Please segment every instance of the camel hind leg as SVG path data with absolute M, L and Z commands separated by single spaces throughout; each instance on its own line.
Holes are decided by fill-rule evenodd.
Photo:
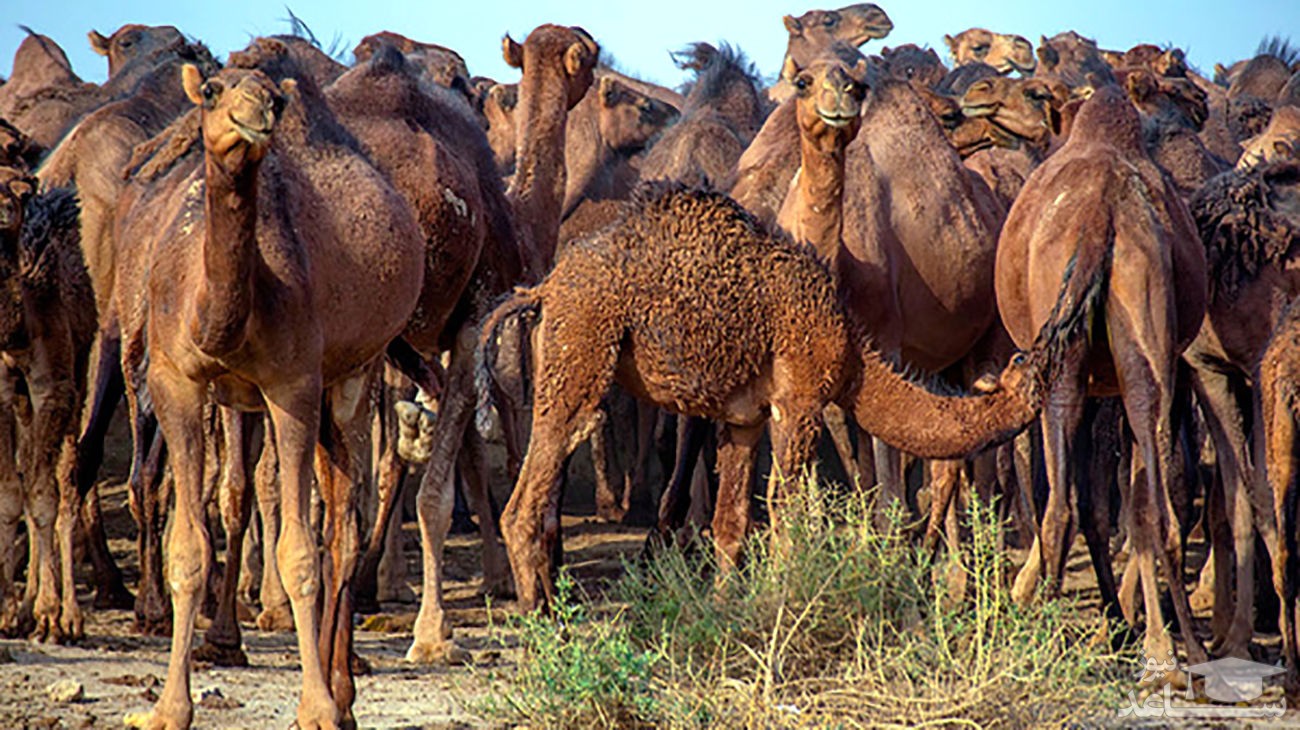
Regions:
M 563 466 L 576 447 L 600 426 L 600 402 L 614 381 L 619 339 L 623 334 L 579 310 L 556 308 L 564 315 L 548 318 L 544 313 L 538 332 L 533 381 L 535 385 L 532 434 L 515 490 L 502 515 L 502 531 L 513 571 L 519 608 L 525 613 L 554 598 L 553 572 L 556 567 L 552 555 L 559 536 L 558 510 Z
M 1287 353 L 1277 351 L 1283 343 L 1290 345 L 1279 333 L 1261 360 L 1259 381 L 1261 402 L 1260 415 L 1264 452 L 1263 467 L 1273 494 L 1278 536 L 1273 564 L 1274 585 L 1282 602 L 1280 622 L 1287 673 L 1287 685 L 1293 689 L 1300 686 L 1300 644 L 1297 630 L 1300 626 L 1300 615 L 1297 611 L 1297 595 L 1300 591 L 1300 498 L 1297 480 L 1300 476 L 1300 429 L 1297 425 L 1296 390 L 1300 380 L 1300 369 Z

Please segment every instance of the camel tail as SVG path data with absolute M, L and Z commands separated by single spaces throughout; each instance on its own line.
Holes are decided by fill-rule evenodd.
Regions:
M 1031 354 L 1041 361 L 1040 372 L 1048 383 L 1055 381 L 1066 362 L 1066 352 L 1082 341 L 1091 341 L 1097 314 L 1104 308 L 1114 250 L 1108 245 L 1099 258 L 1081 244 L 1067 264 L 1062 277 L 1061 289 L 1049 317 L 1037 334 Z
M 543 300 L 538 287 L 527 288 L 519 287 L 482 322 L 475 361 L 475 384 L 477 395 L 475 422 L 480 434 L 486 434 L 490 429 L 494 392 L 502 386 L 496 374 L 503 326 L 508 322 L 526 318 L 536 318 L 541 312 Z M 520 377 L 524 378 L 527 371 L 525 360 L 528 348 L 526 341 L 521 341 L 518 345 Z

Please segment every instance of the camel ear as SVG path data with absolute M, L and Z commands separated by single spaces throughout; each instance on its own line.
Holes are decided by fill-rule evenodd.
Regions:
M 956 40 L 952 35 L 945 34 L 944 37 L 945 44 L 948 46 L 950 53 L 955 55 L 958 45 Z
M 508 65 L 514 68 L 522 69 L 524 61 L 524 52 L 522 47 L 507 34 L 503 38 L 503 58 Z
M 784 26 L 790 36 L 798 37 L 802 36 L 803 30 L 801 22 L 796 18 L 790 15 L 784 15 L 783 20 Z
M 583 43 L 579 42 L 569 46 L 565 53 L 564 62 L 566 70 L 570 76 L 576 76 L 582 72 L 584 64 L 588 61 L 588 49 Z
M 985 373 L 978 378 L 972 385 L 972 391 L 982 394 L 988 394 L 996 392 L 1000 388 L 1000 384 L 997 375 L 989 373 Z
M 110 38 L 104 36 L 95 30 L 90 30 L 87 35 L 90 45 L 93 51 L 99 55 L 106 56 L 109 54 L 110 42 Z
M 794 79 L 798 74 L 800 70 L 793 58 L 787 55 L 784 60 L 781 75 L 781 79 L 789 83 L 793 83 Z
M 9 191 L 21 200 L 24 200 L 32 195 L 36 190 L 36 185 L 34 179 L 24 177 L 12 180 L 8 185 Z
M 603 76 L 599 79 L 598 92 L 598 96 L 603 107 L 608 108 L 613 107 L 617 101 L 618 88 L 616 82 L 611 78 L 607 76 Z
M 182 69 L 182 80 L 184 89 L 187 96 L 195 105 L 202 105 L 204 100 L 200 90 L 203 83 L 203 78 L 201 73 L 195 65 L 186 63 Z

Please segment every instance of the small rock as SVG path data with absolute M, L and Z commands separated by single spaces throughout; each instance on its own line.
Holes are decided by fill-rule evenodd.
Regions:
M 226 698 L 219 688 L 212 688 L 207 690 L 202 691 L 198 706 L 209 709 L 237 709 L 244 705 L 236 700 Z
M 55 682 L 46 687 L 46 693 L 53 702 L 60 703 L 73 703 L 84 699 L 85 694 L 84 687 L 80 682 L 72 679 L 66 679 Z

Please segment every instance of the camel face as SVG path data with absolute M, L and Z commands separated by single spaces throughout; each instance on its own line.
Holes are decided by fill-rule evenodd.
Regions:
M 363 38 L 353 52 L 357 64 L 367 62 L 382 45 L 391 45 L 399 50 L 434 83 L 449 88 L 461 88 L 468 91 L 470 77 L 466 63 L 458 53 L 444 46 L 416 41 L 391 31 L 385 31 Z
M 650 97 L 611 77 L 601 77 L 599 88 L 600 110 L 598 120 L 601 136 L 611 148 L 618 150 L 634 150 L 643 148 L 650 139 L 679 116 L 679 111 L 667 103 Z
M 961 99 L 961 110 L 966 117 L 987 118 L 994 124 L 1015 136 L 1039 144 L 1045 143 L 1051 132 L 1051 103 L 1054 95 L 1048 85 L 1041 80 L 1029 79 L 1016 80 L 1002 77 L 995 77 L 982 80 L 972 85 Z
M 796 18 L 788 15 L 783 19 L 789 36 L 787 55 L 794 56 L 796 61 L 802 65 L 811 62 L 813 54 L 837 42 L 859 47 L 869 40 L 884 38 L 893 30 L 893 23 L 883 9 L 871 3 L 862 3 L 835 10 L 811 10 Z
M 1033 48 L 1029 41 L 1022 36 L 1010 34 L 1000 34 L 981 28 L 971 28 L 955 36 L 945 36 L 945 40 L 956 65 L 965 65 L 971 63 L 985 63 L 995 68 L 999 73 L 1007 74 L 1015 70 L 1025 74 L 1032 73 L 1037 64 Z
M 802 134 L 815 142 L 818 148 L 827 152 L 840 149 L 856 136 L 860 123 L 860 116 L 867 89 L 866 79 L 867 67 L 865 60 L 860 56 L 857 64 L 850 66 L 833 55 L 815 62 L 805 69 L 799 69 L 789 57 L 782 74 L 796 90 L 796 110 L 798 123 Z
M 592 83 L 600 47 L 586 31 L 578 27 L 566 27 L 547 24 L 539 27 L 529 34 L 523 45 L 518 44 L 508 34 L 503 40 L 503 56 L 507 64 L 524 72 L 521 86 L 540 83 L 542 78 L 549 78 L 559 75 L 564 81 L 568 108 L 572 109 L 582 98 Z
M 1237 165 L 1237 170 L 1245 170 L 1261 164 L 1281 159 L 1300 159 L 1300 108 L 1292 106 L 1282 106 L 1273 113 L 1268 126 L 1262 133 L 1246 141 L 1243 145 L 1243 151 Z
M 1166 119 L 1199 131 L 1209 115 L 1207 94 L 1192 82 L 1186 79 L 1162 77 L 1145 68 L 1137 68 L 1120 72 L 1124 86 L 1135 106 L 1147 116 Z
M 886 73 L 895 78 L 932 88 L 941 82 L 948 72 L 937 53 L 931 49 L 923 49 L 913 44 L 907 44 L 894 48 L 885 48 L 881 53 L 881 57 L 884 61 Z
M 110 77 L 114 75 L 133 59 L 152 56 L 159 53 L 185 44 L 184 36 L 174 26 L 158 26 L 154 27 L 135 24 L 129 24 L 121 27 L 110 36 L 106 37 L 94 30 L 87 34 L 91 46 L 94 51 L 108 59 Z
M 186 93 L 193 102 L 202 108 L 202 134 L 205 148 L 230 171 L 261 160 L 269 146 L 273 129 L 284 102 L 280 91 L 265 73 L 255 70 L 231 69 L 204 81 L 195 66 L 185 65 L 183 75 Z

